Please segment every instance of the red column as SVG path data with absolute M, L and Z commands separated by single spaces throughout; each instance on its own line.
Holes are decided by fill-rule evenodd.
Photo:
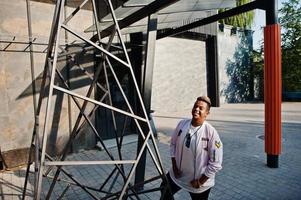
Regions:
M 273 24 L 271 25 L 267 25 L 264 29 L 264 91 L 265 113 L 265 151 L 268 156 L 268 167 L 278 167 L 278 157 L 281 152 L 281 99 L 282 95 L 281 66 L 281 39 L 280 24 Z

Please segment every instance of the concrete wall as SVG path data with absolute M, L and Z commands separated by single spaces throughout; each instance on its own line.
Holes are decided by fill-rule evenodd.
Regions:
M 246 62 L 245 65 L 250 65 L 249 60 L 249 53 L 253 50 L 252 43 L 252 31 L 248 30 L 248 31 L 238 30 L 235 34 L 231 32 L 232 26 L 225 26 L 222 31 L 218 31 L 218 55 L 219 73 L 220 95 L 220 99 L 221 103 L 227 103 L 226 94 L 225 92 L 227 88 L 231 83 L 233 77 L 232 77 L 227 74 L 227 70 L 229 71 L 232 66 L 236 65 L 241 67 L 245 64 L 242 62 Z M 241 74 L 235 74 L 239 76 Z
M 205 47 L 205 43 L 201 41 L 168 37 L 157 41 L 156 46 L 155 63 L 153 75 L 152 102 L 152 109 L 159 112 L 180 111 L 190 109 L 198 96 L 207 94 L 206 77 L 206 66 Z
M 226 26 L 222 32 L 220 30 L 218 33 L 218 56 L 219 72 L 220 92 L 220 100 L 221 104 L 226 102 L 225 96 L 222 91 L 226 88 L 229 83 L 229 77 L 227 76 L 226 69 L 226 65 L 228 61 L 233 61 L 233 56 L 236 50 L 237 46 L 239 42 L 239 38 L 235 35 L 231 34 L 231 26 Z
M 17 149 L 29 147 L 34 125 L 33 100 L 31 94 L 31 79 L 30 60 L 29 53 L 17 52 L 0 51 L 0 110 L 0 145 L 2 152 Z M 10 40 L 15 37 L 15 41 L 28 42 L 28 37 L 26 4 L 26 0 L 0 0 L 0 40 Z M 50 118 L 50 127 L 52 131 L 49 138 L 48 148 L 55 153 L 60 152 L 63 145 L 69 136 L 69 132 L 67 100 L 67 96 L 55 95 L 52 101 L 52 105 L 57 105 L 62 112 L 54 111 Z M 48 43 L 48 39 L 54 11 L 54 5 L 52 4 L 30 1 L 32 17 L 32 25 L 33 37 L 38 39 L 34 42 Z M 92 25 L 91 11 L 82 10 L 75 20 L 70 20 L 70 26 L 77 31 L 82 31 Z M 39 80 L 38 76 L 41 75 L 45 60 L 45 53 L 34 53 L 35 78 Z M 45 113 L 45 103 L 43 103 L 40 119 L 40 135 L 42 132 Z M 15 51 L 24 49 L 27 45 L 16 45 L 12 44 L 7 50 L 11 50 Z M 78 113 L 73 103 L 73 124 Z M 83 66 L 91 67 L 92 63 L 86 62 Z M 2 49 L 9 43 L 0 43 Z M 69 41 L 73 41 L 75 38 L 69 35 Z M 72 8 L 67 8 L 67 13 L 71 13 Z M 64 31 L 60 40 L 64 42 Z M 90 38 L 90 34 L 81 33 Z M 81 89 L 85 94 L 86 87 Z M 85 138 L 80 138 L 84 144 Z M 36 45 L 34 50 L 40 49 Z M 59 64 L 63 68 L 65 63 Z M 78 19 L 81 23 L 74 21 Z M 44 45 L 43 49 L 48 47 Z
M 157 41 L 156 46 L 155 64 L 153 74 L 152 103 L 152 109 L 158 112 L 178 111 L 190 109 L 196 97 L 198 96 L 207 94 L 206 66 L 205 43 L 201 41 L 175 38 L 168 37 Z M 242 45 L 247 49 L 252 49 L 252 35 L 250 30 L 246 36 L 244 31 L 237 31 L 235 34 L 231 33 L 232 26 L 225 26 L 223 31 L 218 31 L 218 57 L 219 75 L 220 97 L 220 101 L 222 104 L 227 103 L 225 96 L 225 89 L 229 86 L 232 77 L 227 76 L 227 70 L 230 62 L 238 62 L 234 59 L 234 55 L 241 50 L 242 44 L 242 38 L 246 38 L 247 43 Z

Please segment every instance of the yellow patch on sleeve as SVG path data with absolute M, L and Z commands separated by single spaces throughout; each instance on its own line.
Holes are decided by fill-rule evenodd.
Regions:
M 219 148 L 221 147 L 221 142 L 219 141 L 215 141 L 215 145 L 218 149 Z

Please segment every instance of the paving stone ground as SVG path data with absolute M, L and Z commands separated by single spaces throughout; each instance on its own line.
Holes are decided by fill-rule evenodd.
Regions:
M 264 133 L 263 112 L 263 104 L 248 104 L 226 105 L 219 108 L 213 108 L 208 121 L 217 129 L 223 142 L 224 148 L 224 157 L 223 168 L 218 174 L 216 178 L 216 185 L 211 191 L 209 199 L 222 200 L 237 200 L 241 199 L 254 200 L 260 199 L 267 200 L 297 200 L 301 198 L 301 103 L 288 103 L 283 105 L 282 124 L 282 154 L 280 155 L 279 168 L 274 169 L 266 167 L 266 155 L 264 152 L 264 141 L 262 137 Z M 189 117 L 189 111 L 178 113 L 155 113 L 154 119 L 158 132 L 158 139 L 156 140 L 165 171 L 167 171 L 171 165 L 169 155 L 169 142 L 170 136 L 176 124 L 180 119 Z M 70 173 L 81 183 L 97 189 L 101 186 L 105 179 L 115 168 L 110 165 L 102 166 L 90 165 L 88 166 L 70 166 L 65 168 Z M 21 199 L 25 172 L 25 167 L 18 170 L 12 171 L 7 171 L 0 173 L 0 199 L 6 200 L 15 199 Z M 61 181 L 56 183 L 51 199 L 92 199 L 90 195 L 83 191 L 83 189 L 74 185 L 67 176 L 62 173 L 60 177 Z M 92 150 L 83 150 L 68 156 L 68 160 L 109 160 L 109 156 L 102 150 L 94 149 Z M 122 147 L 122 153 L 123 159 L 135 159 L 137 144 L 134 137 Z M 114 191 L 118 188 L 122 188 L 122 178 L 115 173 L 110 176 L 110 181 L 104 186 L 103 190 L 108 191 Z M 149 155 L 148 154 L 145 174 L 146 178 L 155 177 L 158 173 Z M 155 200 L 160 198 L 160 192 L 151 192 L 144 195 L 139 195 L 140 199 L 150 199 Z M 32 199 L 33 187 L 33 177 L 31 173 L 28 184 L 27 199 Z M 176 200 L 183 200 L 190 199 L 189 194 L 183 190 L 174 195 Z M 51 178 L 44 178 L 43 183 L 43 198 L 51 182 Z M 145 185 L 145 189 L 149 189 L 158 187 L 161 181 L 157 180 Z M 112 147 L 109 150 L 113 157 L 118 158 L 116 148 Z M 125 174 L 130 173 L 130 164 L 124 167 Z M 93 194 L 104 197 L 105 193 L 97 193 L 90 190 Z M 151 147 L 153 143 L 149 143 Z

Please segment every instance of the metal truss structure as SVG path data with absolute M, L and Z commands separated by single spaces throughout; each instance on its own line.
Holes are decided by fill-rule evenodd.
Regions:
M 158 175 L 149 179 L 144 181 L 142 184 L 146 184 L 161 179 L 166 181 L 166 178 L 159 153 L 149 120 L 137 83 L 127 51 L 120 30 L 114 11 L 111 0 L 106 1 L 110 10 L 114 23 L 114 27 L 107 43 L 102 42 L 96 7 L 95 0 L 85 0 L 74 10 L 70 16 L 64 18 L 64 6 L 68 0 L 57 0 L 47 51 L 39 99 L 36 103 L 35 114 L 35 126 L 33 132 L 29 159 L 27 168 L 23 193 L 23 199 L 25 198 L 27 189 L 30 167 L 33 161 L 35 167 L 34 180 L 34 199 L 53 198 L 52 194 L 57 183 L 62 180 L 61 174 L 73 185 L 79 187 L 93 199 L 140 199 L 140 194 L 162 190 L 167 191 L 159 187 L 141 191 L 141 183 L 132 184 L 132 179 L 135 172 L 144 152 L 148 152 L 155 167 L 156 167 Z M 59 66 L 60 59 L 63 57 L 74 63 L 78 62 L 72 54 L 61 47 L 60 39 L 62 31 L 66 31 L 71 35 L 86 43 L 86 49 L 93 49 L 97 54 L 100 61 L 94 73 L 89 73 L 83 69 L 80 65 L 77 65 L 86 75 L 91 81 L 90 85 L 84 95 L 71 89 L 68 83 L 68 77 L 64 76 Z M 51 157 L 46 151 L 51 122 L 50 118 L 53 113 L 51 112 L 54 108 L 52 100 L 55 93 L 61 93 L 69 96 L 77 107 L 79 112 L 69 139 L 65 145 L 61 154 L 58 158 Z M 66 160 L 73 140 L 83 128 L 84 123 L 88 124 L 91 129 L 102 146 L 107 155 L 108 160 Z M 118 136 L 115 115 L 117 113 L 121 114 L 133 120 L 143 141 L 141 148 L 134 159 L 124 159 L 121 149 L 122 145 L 123 132 Z M 101 185 L 97 188 L 85 185 L 77 179 L 75 175 L 68 171 L 65 166 L 86 166 L 88 165 L 107 165 L 114 166 L 112 171 Z M 112 120 L 115 133 L 117 148 L 117 152 L 111 152 L 106 146 L 102 138 L 102 134 L 97 130 L 91 120 L 91 116 L 99 106 L 109 110 L 112 114 Z M 97 32 L 97 42 L 91 40 L 78 32 L 68 23 L 81 9 L 88 1 L 92 6 L 93 17 Z M 136 113 L 131 105 L 123 89 L 113 66 L 112 62 L 118 63 L 118 67 L 122 67 L 129 71 L 129 77 L 133 81 L 140 105 L 142 109 L 143 113 Z M 112 104 L 112 98 L 110 90 L 110 83 L 111 79 L 107 78 L 109 72 L 114 81 L 117 85 L 126 105 L 126 109 L 122 109 L 117 107 Z M 123 185 L 115 185 L 113 180 L 114 192 L 104 190 L 104 186 L 112 179 L 115 172 L 121 176 Z M 122 51 L 121 59 L 110 51 L 114 37 L 117 38 Z M 93 98 L 93 91 L 97 88 L 104 94 L 99 98 Z M 51 178 L 52 181 L 48 188 L 44 188 L 45 178 Z M 101 75 L 105 77 L 105 84 L 101 85 L 98 80 Z M 41 111 L 45 106 L 45 118 L 40 120 Z M 70 186 L 70 183 L 63 191 L 59 197 L 61 199 Z M 42 134 L 39 134 L 39 120 L 43 126 Z M 55 175 L 49 177 L 50 171 Z M 47 194 L 43 197 L 42 190 Z M 30 157 L 34 153 L 34 160 Z M 44 107 L 41 105 L 45 103 Z
M 155 13 L 161 8 L 166 7 L 178 0 L 156 0 L 124 18 L 117 21 L 114 9 L 111 0 L 106 0 L 114 25 L 101 29 L 96 6 L 96 0 L 84 0 L 69 16 L 65 17 L 64 7 L 70 0 L 57 0 L 47 50 L 39 99 L 35 101 L 35 82 L 33 81 L 33 98 L 35 118 L 35 124 L 32 136 L 30 150 L 23 191 L 23 199 L 25 199 L 29 177 L 30 167 L 33 161 L 35 167 L 34 178 L 34 199 L 52 199 L 55 185 L 64 179 L 68 183 L 57 199 L 62 199 L 64 195 L 71 185 L 81 188 L 85 192 L 93 199 L 140 199 L 141 194 L 160 190 L 164 192 L 170 188 L 153 187 L 146 190 L 141 189 L 141 184 L 146 184 L 160 179 L 167 181 L 150 123 L 149 117 L 145 108 L 129 57 L 120 29 L 128 26 L 147 16 L 151 19 L 157 17 Z M 78 109 L 78 116 L 70 132 L 70 137 L 59 157 L 53 157 L 46 153 L 51 122 L 50 118 L 53 114 L 53 96 L 60 93 L 71 98 Z M 261 1 L 257 0 L 249 3 L 203 19 L 175 28 L 171 28 L 156 35 L 150 35 L 154 40 L 182 33 L 193 28 L 205 25 L 221 19 L 259 8 L 266 11 L 267 24 L 271 30 L 265 31 L 272 34 L 266 36 L 266 51 L 273 49 L 274 38 L 280 38 L 277 23 L 277 5 L 275 0 Z M 274 123 L 265 124 L 266 132 L 272 138 L 266 146 L 271 147 L 277 146 L 277 149 L 268 148 L 267 161 L 269 167 L 278 167 L 278 157 L 280 153 L 281 142 L 281 123 L 279 119 L 281 108 L 281 87 L 275 87 L 281 80 L 279 71 L 270 75 L 274 78 L 267 82 L 267 92 L 266 110 L 267 118 Z M 108 159 L 94 160 L 68 160 L 68 153 L 73 141 L 86 124 L 88 125 L 106 153 Z M 120 114 L 128 118 L 132 119 L 142 139 L 141 147 L 134 159 L 123 159 L 127 157 L 122 153 L 123 129 L 119 136 L 118 133 L 115 114 Z M 64 31 L 86 44 L 84 45 L 83 52 L 92 51 L 96 52 L 99 61 L 95 71 L 90 73 L 80 66 L 78 58 L 72 52 L 67 50 L 69 44 L 63 44 L 60 38 Z M 113 168 L 103 183 L 96 188 L 84 184 L 69 170 L 67 166 L 89 166 L 92 165 L 113 166 Z M 91 117 L 99 107 L 103 108 L 111 112 L 112 119 L 104 119 L 112 121 L 117 147 L 117 152 L 112 152 L 106 147 L 101 134 L 92 122 Z M 62 61 L 73 62 L 91 81 L 86 92 L 82 94 L 70 87 L 68 76 L 64 74 L 60 66 Z M 69 23 L 84 6 L 89 3 L 91 4 L 96 34 L 90 40 Z M 158 175 L 150 178 L 140 183 L 132 183 L 133 176 L 143 156 L 147 150 Z M 138 97 L 138 103 L 142 112 L 137 112 L 130 103 L 127 97 L 116 72 L 116 62 L 119 68 L 126 69 L 133 84 L 133 89 Z M 111 80 L 115 83 L 125 103 L 125 109 L 113 105 L 110 84 Z M 29 43 L 21 52 L 29 52 L 31 57 L 32 77 L 34 77 L 33 60 L 33 45 L 38 45 L 32 37 L 30 22 L 29 25 Z M 276 54 L 266 54 L 269 59 L 279 58 L 280 43 L 277 43 L 278 47 Z M 8 44 L 0 51 L 8 51 L 11 44 L 17 42 L 13 40 L 1 42 Z M 114 38 L 118 41 L 118 55 L 114 54 L 113 42 Z M 121 176 L 122 184 L 114 184 L 116 179 L 115 173 Z M 115 191 L 104 189 L 110 180 Z M 93 91 L 101 91 L 101 96 L 93 99 Z M 45 187 L 45 177 L 52 180 L 49 186 Z M 98 81 L 100 76 L 105 78 L 102 84 Z M 40 120 L 44 126 L 40 135 Z M 271 112 L 275 105 L 278 113 Z M 214 92 L 219 99 L 217 86 Z M 108 41 L 104 42 L 102 37 L 109 37 Z M 277 134 L 267 131 L 268 130 L 277 130 Z M 278 98 L 277 103 L 268 100 Z M 275 66 L 280 69 L 281 61 Z M 38 119 L 45 113 L 44 120 Z M 265 68 L 270 69 L 270 64 L 266 64 Z M 173 8 L 175 13 L 180 6 Z M 45 107 L 45 112 L 41 112 Z M 48 175 L 53 172 L 53 176 Z M 28 6 L 29 0 L 26 0 Z

